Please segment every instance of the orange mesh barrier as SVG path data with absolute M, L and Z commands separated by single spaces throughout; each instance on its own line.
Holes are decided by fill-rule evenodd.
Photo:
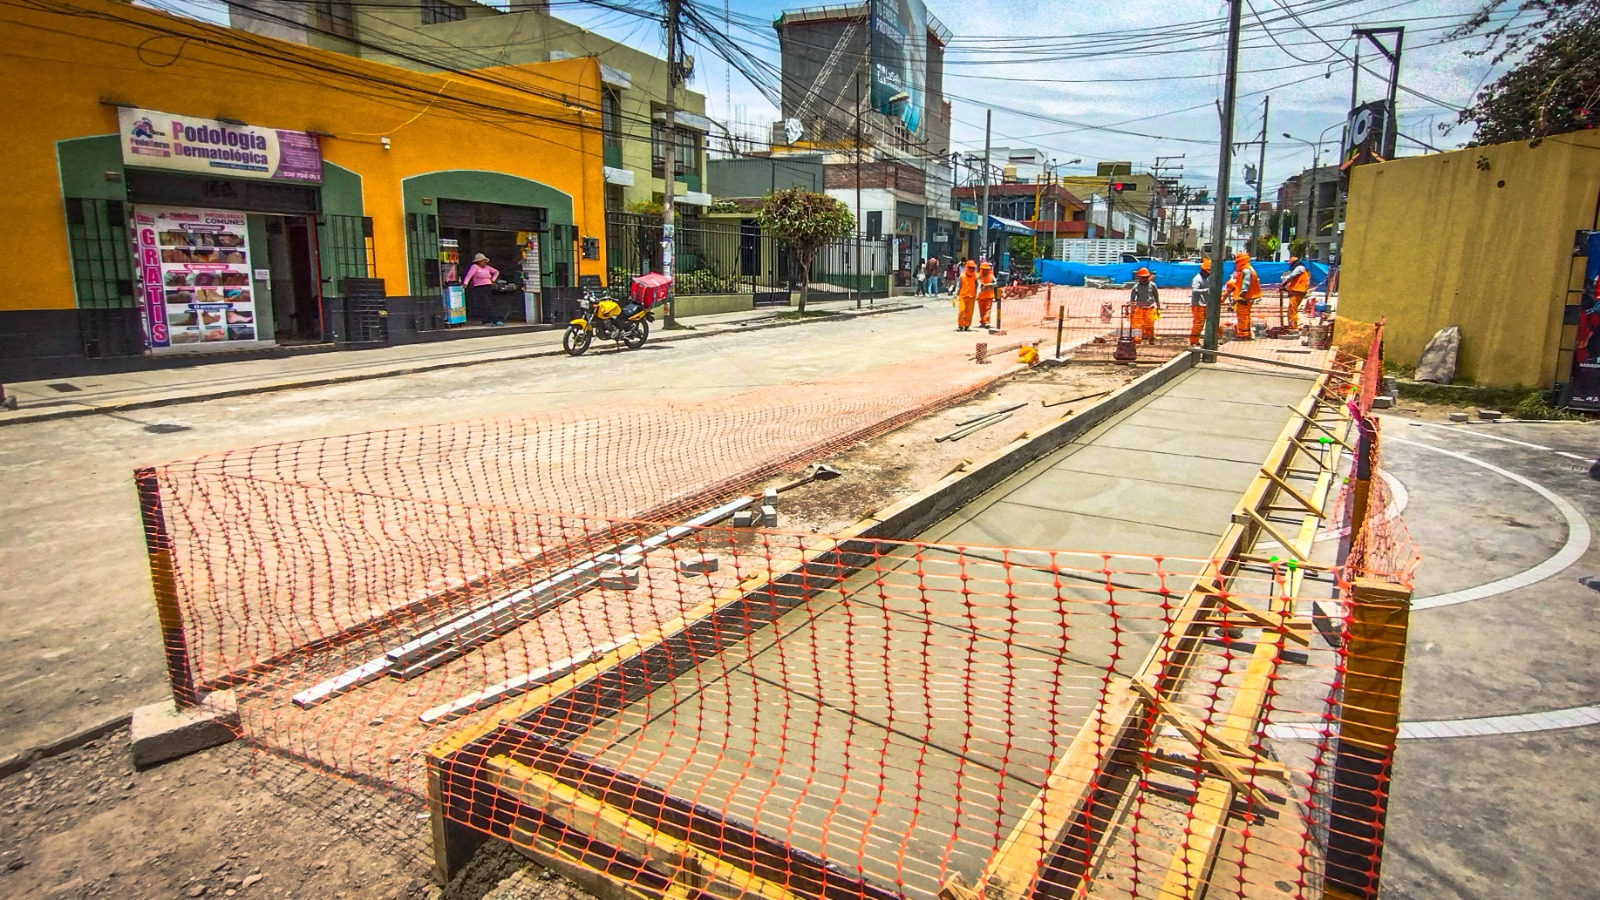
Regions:
M 1406 592 L 1416 556 L 1377 479 L 1358 522 L 1324 522 L 1313 509 L 1340 508 L 1332 486 L 1352 470 L 1335 443 L 1295 450 L 1289 440 L 1245 497 L 1249 518 L 1227 527 L 1215 558 L 966 546 L 728 526 L 763 500 L 736 495 L 766 476 L 959 397 L 983 380 L 958 361 L 943 384 L 804 385 L 726 399 L 416 428 L 262 448 L 149 471 L 142 480 L 153 564 L 166 567 L 167 641 L 182 641 L 195 691 L 236 690 L 244 737 L 261 748 L 432 804 L 436 853 L 447 870 L 457 849 L 489 835 L 652 895 L 843 897 L 1208 896 L 1315 896 L 1377 824 L 1381 848 L 1382 799 L 1366 801 L 1350 780 L 1356 743 L 1387 773 L 1383 708 L 1367 698 L 1399 669 L 1370 666 L 1373 583 Z M 1349 424 L 1342 394 L 1308 409 L 1334 429 Z M 1334 536 L 1358 523 L 1345 565 L 1331 561 Z

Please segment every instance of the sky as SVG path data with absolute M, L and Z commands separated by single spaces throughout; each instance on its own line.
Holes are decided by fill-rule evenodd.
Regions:
M 1089 174 L 1098 160 L 1127 160 L 1146 172 L 1163 156 L 1171 174 L 1196 187 L 1214 187 L 1217 179 L 1227 3 L 1216 0 L 1125 0 L 1115 3 L 1056 0 L 926 0 L 926 6 L 953 34 L 946 58 L 945 92 L 953 107 L 952 146 L 959 151 L 983 149 L 985 110 L 993 109 L 993 146 L 1038 149 L 1062 165 L 1061 174 Z M 1477 7 L 1482 0 L 1245 0 L 1235 141 L 1255 140 L 1261 132 L 1264 98 L 1271 96 L 1265 162 L 1268 190 L 1311 164 L 1320 137 L 1324 164 L 1334 161 L 1352 93 L 1353 27 L 1406 27 L 1400 77 L 1399 111 L 1401 133 L 1441 149 L 1455 148 L 1471 137 L 1470 125 L 1441 136 L 1435 126 L 1453 121 L 1477 90 L 1505 70 L 1466 52 L 1483 47 L 1481 38 L 1447 40 L 1450 30 Z M 709 117 L 764 133 L 780 112 L 761 91 L 691 30 L 689 51 L 697 61 L 690 88 L 706 95 Z M 643 50 L 663 54 L 662 0 L 550 0 L 553 14 Z M 680 0 L 775 70 L 780 62 L 772 22 L 782 11 L 826 4 L 778 0 Z M 1362 46 L 1358 102 L 1382 99 L 1389 66 L 1369 43 Z M 1236 152 L 1232 193 L 1240 193 L 1244 163 L 1257 164 L 1260 148 L 1251 145 Z M 1427 152 L 1420 145 L 1401 138 L 1399 155 Z M 209 0 L 162 0 L 192 4 L 203 17 Z

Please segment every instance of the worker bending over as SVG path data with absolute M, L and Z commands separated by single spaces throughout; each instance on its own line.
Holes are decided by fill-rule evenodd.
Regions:
M 1192 323 L 1189 344 L 1196 347 L 1200 344 L 1205 323 L 1209 297 L 1209 282 L 1211 263 L 1208 258 L 1202 258 L 1200 265 L 1200 271 L 1191 282 L 1191 309 Z
M 958 332 L 970 331 L 978 289 L 978 274 L 976 262 L 968 258 L 957 281 Z
M 982 261 L 979 266 L 978 272 L 977 299 L 980 323 L 980 327 L 986 329 L 990 328 L 990 312 L 996 296 L 996 281 L 991 264 L 987 261 Z
M 1310 276 L 1306 265 L 1295 256 L 1291 256 L 1288 262 L 1289 268 L 1281 285 L 1289 298 L 1287 314 L 1287 326 L 1292 329 L 1298 329 L 1300 311 L 1310 287 Z
M 1235 272 L 1224 290 L 1224 296 L 1230 296 L 1234 299 L 1236 320 L 1235 325 L 1235 338 L 1239 340 L 1251 340 L 1251 310 L 1253 305 L 1261 296 L 1262 292 L 1260 279 L 1251 264 L 1251 259 L 1248 253 L 1240 252 L 1235 257 Z
M 1135 332 L 1135 342 L 1142 340 L 1147 343 L 1153 343 L 1155 339 L 1155 322 L 1160 306 L 1159 292 L 1148 269 L 1141 266 L 1135 273 L 1136 278 L 1130 293 L 1132 328 Z

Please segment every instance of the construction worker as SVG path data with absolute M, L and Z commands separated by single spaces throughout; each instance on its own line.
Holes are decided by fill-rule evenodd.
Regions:
M 1200 344 L 1205 322 L 1209 296 L 1209 284 L 1211 261 L 1207 258 L 1202 258 L 1200 265 L 1200 270 L 1191 283 L 1191 309 L 1192 323 L 1189 344 L 1196 347 Z
M 974 306 L 978 293 L 978 273 L 977 264 L 968 258 L 958 279 L 957 292 L 958 322 L 957 331 L 963 332 L 970 331 Z
M 1152 273 L 1144 266 L 1135 271 L 1136 279 L 1130 291 L 1131 327 L 1135 334 L 1135 342 L 1142 340 L 1147 343 L 1153 343 L 1155 339 L 1155 322 L 1160 306 L 1159 291 L 1153 280 Z
M 1291 256 L 1288 262 L 1289 268 L 1282 283 L 1282 288 L 1288 296 L 1287 324 L 1289 328 L 1298 330 L 1300 309 L 1310 288 L 1310 276 L 1307 268 L 1296 256 Z
M 1260 278 L 1251 265 L 1251 258 L 1248 253 L 1240 251 L 1235 257 L 1235 272 L 1225 288 L 1224 295 L 1233 297 L 1236 318 L 1235 327 L 1235 340 L 1251 340 L 1251 307 L 1261 296 L 1262 292 Z
M 981 328 L 988 329 L 990 325 L 990 316 L 991 308 L 995 300 L 997 288 L 995 276 L 991 264 L 986 260 L 979 264 L 977 280 L 977 301 Z

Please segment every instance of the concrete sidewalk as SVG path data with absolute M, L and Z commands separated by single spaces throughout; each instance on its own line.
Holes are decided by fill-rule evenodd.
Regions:
M 488 333 L 481 337 L 359 350 L 308 353 L 275 358 L 192 364 L 176 360 L 171 367 L 126 373 L 5 384 L 7 395 L 18 399 L 18 411 L 0 410 L 0 426 L 156 407 L 419 373 L 451 368 L 563 354 L 561 329 L 535 331 L 519 330 L 508 334 Z M 831 317 L 801 320 L 783 320 L 776 317 L 792 310 L 779 307 L 691 318 L 683 330 L 661 331 L 659 319 L 650 343 L 672 342 L 725 334 L 835 320 Z M 850 317 L 867 316 L 916 308 L 928 301 L 923 298 L 903 297 L 871 301 L 837 300 L 811 301 L 807 311 L 824 311 Z

